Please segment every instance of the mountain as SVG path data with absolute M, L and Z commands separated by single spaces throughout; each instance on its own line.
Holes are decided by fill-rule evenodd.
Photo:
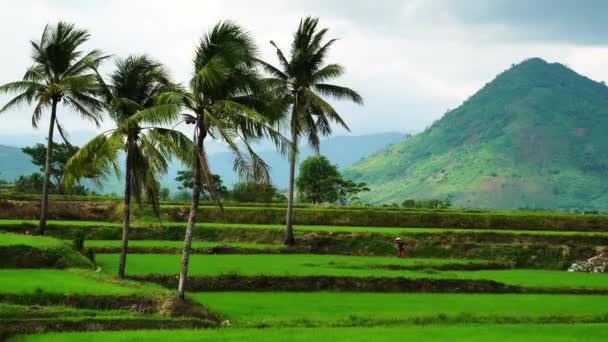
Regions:
M 450 198 L 457 207 L 574 209 L 581 208 L 608 209 L 608 87 L 578 74 L 562 64 L 546 62 L 539 58 L 533 58 L 516 65 L 499 75 L 456 109 L 450 111 L 422 133 L 390 146 L 347 168 L 344 173 L 351 179 L 368 182 L 373 190 L 361 197 L 375 203 L 399 202 L 409 198 Z
M 402 140 L 406 135 L 402 133 L 389 132 L 356 136 L 337 136 L 326 139 L 321 142 L 321 152 L 341 168 L 348 166 L 360 160 L 364 157 L 390 144 Z M 20 148 L 0 145 L 0 179 L 13 180 L 23 174 L 31 174 L 39 169 L 30 162 L 29 156 L 22 153 Z M 229 152 L 225 152 L 225 148 L 216 143 L 210 145 L 208 158 L 213 173 L 220 174 L 225 184 L 230 186 L 238 181 L 238 176 L 233 170 L 233 155 Z M 288 170 L 288 162 L 276 150 L 272 150 L 269 144 L 262 143 L 257 146 L 260 155 L 271 167 L 271 175 L 273 183 L 279 188 L 287 188 Z M 121 193 L 123 187 L 122 180 L 110 175 L 103 183 L 103 189 L 96 189 L 104 193 Z M 177 162 L 172 162 L 169 167 L 168 173 L 163 179 L 163 185 L 177 191 L 178 183 L 174 181 L 177 171 L 184 168 Z M 299 160 L 302 160 L 314 152 L 306 146 L 302 146 Z M 24 138 L 15 141 L 25 141 Z
M 29 175 L 34 172 L 39 172 L 39 168 L 31 163 L 29 156 L 22 152 L 20 148 L 11 146 L 0 145 L 0 179 L 10 181 L 14 181 L 21 175 Z
M 340 136 L 330 137 L 321 141 L 320 149 L 320 153 L 326 156 L 329 160 L 340 168 L 344 168 L 359 161 L 370 154 L 402 139 L 406 137 L 404 133 L 389 132 L 385 133 L 351 136 Z M 275 150 L 267 149 L 259 152 L 259 156 L 271 166 L 271 178 L 274 185 L 280 189 L 286 188 L 288 184 L 288 172 L 289 166 L 286 158 L 282 156 Z M 238 182 L 238 177 L 232 169 L 233 165 L 233 155 L 229 152 L 211 154 L 209 158 L 212 173 L 220 174 L 226 184 L 233 184 Z M 303 160 L 315 152 L 305 144 L 300 147 L 299 161 Z

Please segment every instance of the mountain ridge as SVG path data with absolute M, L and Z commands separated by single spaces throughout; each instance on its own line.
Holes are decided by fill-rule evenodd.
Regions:
M 608 205 L 608 184 L 602 181 L 608 174 L 608 139 L 604 133 L 608 128 L 608 88 L 602 83 L 591 80 L 558 63 L 549 63 L 539 58 L 532 58 L 515 65 L 497 76 L 457 108 L 450 111 L 423 132 L 380 151 L 344 170 L 347 177 L 370 184 L 372 191 L 361 198 L 374 203 L 400 202 L 408 198 L 449 198 L 459 207 L 515 208 L 545 208 L 558 209 L 591 208 L 607 209 Z
M 408 134 L 393 132 L 343 136 L 342 135 L 334 136 L 321 141 L 321 153 L 326 154 L 339 168 L 343 168 L 359 160 L 365 156 L 393 142 L 399 141 Z M 29 157 L 21 151 L 20 147 L 0 145 L 0 179 L 14 181 L 19 175 L 28 175 L 34 172 L 40 172 L 37 166 L 32 164 Z M 287 187 L 288 169 L 288 163 L 277 151 L 265 149 L 265 145 L 260 145 L 258 153 L 271 167 L 271 177 L 274 184 L 279 188 Z M 233 170 L 233 155 L 229 152 L 223 152 L 217 146 L 214 153 L 210 153 L 208 157 L 212 173 L 221 174 L 224 184 L 229 186 L 238 181 L 238 176 Z M 163 186 L 169 187 L 173 192 L 177 192 L 178 183 L 174 180 L 178 170 L 185 169 L 178 162 L 171 162 L 167 173 L 162 180 Z M 104 188 L 95 190 L 105 193 L 121 193 L 123 184 L 112 175 L 103 182 Z M 299 162 L 314 152 L 308 146 L 302 145 Z M 343 152 L 349 149 L 349 153 Z

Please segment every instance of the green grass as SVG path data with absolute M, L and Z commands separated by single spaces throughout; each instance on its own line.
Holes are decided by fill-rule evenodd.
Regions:
M 419 272 L 397 271 L 376 268 L 383 265 L 412 266 L 435 266 L 453 264 L 483 263 L 486 261 L 474 260 L 444 259 L 421 259 L 409 258 L 401 259 L 393 257 L 372 257 L 304 254 L 238 254 L 236 255 L 191 255 L 189 273 L 191 275 L 209 275 L 230 274 L 253 275 L 334 275 L 379 276 L 398 276 L 402 274 L 424 274 Z M 126 270 L 128 274 L 144 274 L 148 273 L 169 274 L 178 274 L 181 256 L 168 254 L 129 254 Z M 119 254 L 98 254 L 96 258 L 97 263 L 102 267 L 103 271 L 112 273 L 116 272 Z
M 429 266 L 473 262 L 469 260 L 445 259 L 402 259 L 386 257 L 358 257 L 348 256 L 295 254 L 285 255 L 260 255 L 191 255 L 189 275 L 214 275 L 229 274 L 252 275 L 338 275 L 361 276 L 425 278 L 456 279 L 482 279 L 499 281 L 508 284 L 532 287 L 577 288 L 608 288 L 608 273 L 597 274 L 559 271 L 516 269 L 512 270 L 452 271 L 421 271 L 374 268 L 379 265 L 399 265 L 404 266 L 425 265 Z M 127 274 L 145 274 L 149 273 L 170 274 L 178 274 L 180 255 L 152 254 L 130 254 L 127 265 Z M 115 273 L 118 262 L 118 254 L 101 254 L 95 259 L 105 272 Z
M 162 319 L 163 317 L 158 314 L 143 314 L 136 311 L 124 309 L 125 310 L 105 310 L 79 309 L 70 307 L 56 306 L 31 306 L 0 303 L 0 319 L 14 320 L 37 319 L 37 320 L 44 319 L 52 320 L 53 319 L 71 320 L 78 319 L 98 318 L 111 319 L 140 318 L 144 317 Z
M 514 285 L 533 287 L 545 287 L 560 288 L 564 287 L 575 288 L 608 288 L 608 273 L 586 273 L 561 271 L 543 270 L 515 269 L 511 270 L 488 270 L 474 271 L 458 272 L 446 271 L 441 273 L 443 277 L 466 279 L 487 279 Z
M 61 294 L 121 295 L 138 294 L 144 295 L 165 293 L 167 291 L 154 284 L 146 284 L 128 281 L 119 281 L 104 275 L 89 271 L 73 269 L 69 270 L 39 269 L 0 269 L 0 293 L 11 294 L 34 294 L 38 293 Z
M 192 242 L 192 248 L 205 248 L 214 247 L 220 245 L 225 246 L 247 248 L 279 248 L 283 245 L 271 244 L 241 243 L 231 242 L 195 241 Z M 184 241 L 160 240 L 129 240 L 129 247 L 158 247 L 179 248 L 183 248 Z M 84 242 L 86 247 L 121 247 L 121 240 L 88 240 Z
M 22 234 L 18 234 L 6 233 L 0 232 L 0 246 L 25 245 L 34 247 L 53 248 L 62 247 L 66 244 L 62 240 L 41 236 L 27 236 Z
M 297 225 L 293 228 L 297 231 L 320 231 L 343 232 L 376 233 L 395 235 L 413 233 L 485 233 L 531 235 L 559 235 L 566 236 L 571 235 L 594 236 L 601 236 L 608 235 L 608 233 L 596 232 L 560 231 L 538 230 L 513 230 L 491 229 L 472 229 L 450 228 L 421 228 L 381 227 L 339 226 Z M 208 228 L 230 228 L 275 229 L 280 230 L 285 229 L 285 225 L 273 224 L 266 224 L 214 223 L 205 222 L 201 223 L 197 223 L 197 227 Z M 49 220 L 48 224 L 54 226 L 98 227 L 121 227 L 120 223 L 101 221 L 53 220 Z M 181 222 L 136 222 L 131 226 L 138 227 L 158 226 L 167 227 L 185 228 L 185 223 Z M 10 226 L 26 224 L 37 224 L 38 220 L 0 219 L 0 226 Z
M 220 314 L 222 318 L 241 323 L 249 322 L 271 324 L 283 324 L 291 322 L 321 322 L 325 324 L 332 322 L 358 320 L 362 322 L 371 321 L 382 321 L 395 322 L 420 318 L 429 318 L 443 316 L 450 318 L 461 316 L 469 320 L 474 317 L 488 318 L 490 322 L 494 318 L 515 317 L 530 318 L 556 316 L 587 316 L 608 314 L 608 296 L 596 295 L 583 296 L 569 295 L 482 294 L 444 294 L 408 293 L 296 292 L 281 292 L 277 293 L 267 292 L 254 293 L 244 292 L 201 292 L 189 296 Z
M 93 342 L 118 341 L 219 341 L 290 341 L 294 342 L 323 341 L 366 341 L 452 341 L 485 342 L 491 341 L 512 342 L 534 341 L 539 342 L 604 341 L 608 340 L 608 324 L 584 324 L 574 325 L 564 324 L 542 325 L 525 324 L 519 325 L 457 325 L 407 326 L 360 328 L 305 328 L 227 329 L 183 330 L 150 330 L 107 332 L 84 332 L 54 333 L 13 337 L 10 341 L 52 341 L 56 342 L 71 341 L 89 341 Z

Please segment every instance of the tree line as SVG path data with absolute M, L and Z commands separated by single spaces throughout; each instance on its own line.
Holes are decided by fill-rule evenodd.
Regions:
M 39 39 L 31 42 L 33 64 L 26 71 L 22 79 L 0 86 L 0 93 L 16 94 L 0 109 L 0 113 L 23 104 L 33 104 L 32 126 L 39 127 L 43 113 L 50 112 L 44 169 L 41 210 L 37 234 L 44 234 L 47 218 L 48 198 L 54 159 L 53 147 L 55 130 L 67 142 L 60 109 L 68 107 L 82 118 L 99 126 L 105 115 L 113 122 L 113 128 L 98 135 L 73 154 L 66 164 L 61 182 L 67 189 L 83 178 L 98 179 L 111 173 L 124 176 L 124 203 L 121 252 L 117 276 L 124 278 L 127 256 L 132 198 L 140 204 L 144 199 L 159 213 L 160 176 L 167 172 L 169 160 L 176 158 L 192 169 L 192 198 L 184 242 L 178 289 L 179 297 L 184 299 L 190 250 L 202 186 L 206 184 L 211 196 L 221 208 L 205 150 L 205 140 L 212 139 L 221 140 L 234 153 L 234 168 L 243 179 L 269 183 L 268 165 L 256 154 L 251 142 L 261 139 L 270 139 L 289 160 L 289 184 L 288 188 L 285 244 L 295 244 L 293 228 L 294 174 L 300 140 L 305 140 L 318 152 L 321 137 L 332 133 L 332 122 L 348 130 L 347 124 L 327 100 L 334 99 L 363 104 L 363 98 L 353 89 L 328 83 L 346 73 L 342 65 L 326 62 L 330 50 L 337 40 L 327 38 L 328 28 L 319 27 L 318 18 L 307 17 L 300 21 L 287 55 L 273 41 L 269 42 L 276 51 L 278 67 L 259 58 L 258 47 L 250 33 L 235 22 L 222 20 L 204 34 L 196 46 L 190 79 L 183 83 L 173 80 L 165 66 L 146 54 L 113 58 L 113 71 L 107 76 L 100 74 L 99 67 L 111 57 L 96 49 L 85 53 L 79 49 L 90 37 L 90 33 L 70 23 L 60 22 L 45 27 Z M 183 124 L 192 126 L 191 138 L 175 128 Z M 125 155 L 124 169 L 121 173 L 118 157 Z M 290 136 L 282 136 L 283 126 Z

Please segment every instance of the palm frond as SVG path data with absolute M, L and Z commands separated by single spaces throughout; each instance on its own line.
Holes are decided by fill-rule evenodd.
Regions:
M 353 102 L 359 105 L 363 105 L 363 98 L 355 91 L 349 88 L 335 85 L 321 83 L 313 85 L 313 89 L 323 95 L 327 96 L 332 97 L 337 100 L 348 100 Z
M 346 123 L 331 105 L 319 96 L 310 90 L 306 90 L 306 97 L 310 104 L 310 109 L 324 119 L 326 117 L 333 121 L 337 123 L 347 130 L 350 130 Z M 326 130 L 327 134 L 331 132 Z
M 329 64 L 314 73 L 311 77 L 311 84 L 323 83 L 326 81 L 337 78 L 343 75 L 345 71 L 344 67 L 338 64 Z
M 291 65 L 280 48 L 276 45 L 274 41 L 271 40 L 270 43 L 276 50 L 277 56 L 281 65 L 282 65 L 284 69 L 286 74 L 290 74 L 291 72 Z
M 83 177 L 93 178 L 99 185 L 100 181 L 99 177 L 109 175 L 113 170 L 117 177 L 120 175 L 120 171 L 117 159 L 123 145 L 121 135 L 116 131 L 108 137 L 104 134 L 100 134 L 79 149 L 77 153 L 72 156 L 64 168 L 65 172 L 64 183 L 69 188 L 74 182 Z
M 288 80 L 288 75 L 283 72 L 269 63 L 266 62 L 260 59 L 256 59 L 256 62 L 269 74 L 273 77 L 283 80 Z
M 0 114 L 14 107 L 17 107 L 26 103 L 30 103 L 31 101 L 30 97 L 28 93 L 23 93 L 16 96 L 8 102 L 1 108 L 0 109 Z

